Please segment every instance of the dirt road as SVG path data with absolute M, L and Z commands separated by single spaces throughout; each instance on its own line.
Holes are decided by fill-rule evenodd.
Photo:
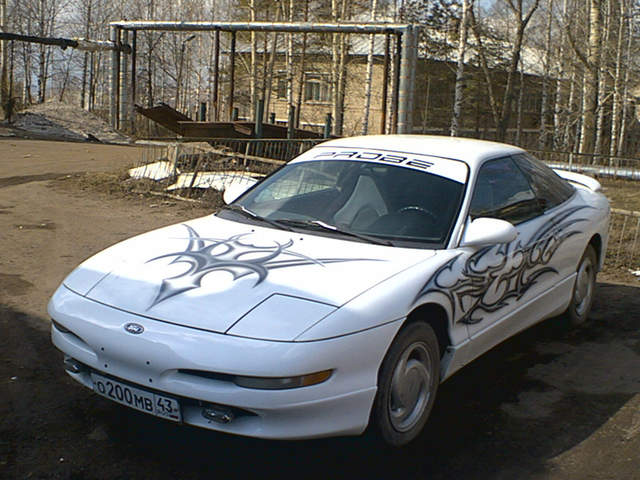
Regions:
M 89 191 L 72 191 L 66 175 L 75 171 L 96 171 L 123 165 L 136 156 L 133 148 L 119 147 L 0 139 L 0 394 L 0 478 L 95 479 L 107 478 L 138 479 L 267 477 L 318 478 L 640 479 L 640 287 L 600 283 L 591 320 L 581 330 L 569 331 L 553 320 L 544 322 L 496 348 L 443 384 L 432 417 L 423 436 L 404 450 L 383 449 L 360 437 L 301 442 L 271 442 L 233 437 L 164 422 L 102 400 L 64 375 L 61 356 L 49 342 L 46 301 L 65 275 L 86 256 L 138 232 L 205 214 L 206 210 L 153 198 L 116 198 Z

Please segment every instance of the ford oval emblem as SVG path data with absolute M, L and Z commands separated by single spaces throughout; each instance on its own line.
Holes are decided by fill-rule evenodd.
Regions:
M 129 333 L 137 335 L 143 333 L 145 328 L 141 325 L 136 323 L 128 323 L 124 325 L 124 329 Z

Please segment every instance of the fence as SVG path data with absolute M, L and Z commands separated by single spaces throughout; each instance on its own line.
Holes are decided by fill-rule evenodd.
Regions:
M 621 268 L 627 268 L 636 270 L 640 269 L 640 212 L 616 209 L 612 209 L 609 231 L 609 243 L 605 262 L 608 267 Z
M 221 202 L 221 192 L 233 185 L 253 183 L 323 140 L 296 139 L 292 140 L 272 139 L 189 139 L 169 142 L 149 141 L 143 143 L 139 164 L 129 172 L 132 177 L 142 181 L 138 186 L 146 191 L 167 193 L 185 198 L 203 198 L 215 205 Z M 607 268 L 640 268 L 640 212 L 626 210 L 612 209 L 606 264 Z M 640 180 L 640 160 L 624 158 L 574 154 L 561 152 L 533 152 L 542 160 L 553 166 L 582 172 L 627 179 Z
M 270 140 L 260 139 L 190 139 L 169 142 L 153 141 L 144 141 L 139 164 L 129 171 L 131 177 L 144 182 L 140 187 L 149 191 L 163 191 L 189 198 L 216 195 L 206 190 L 221 192 L 232 185 L 252 183 L 322 141 L 321 139 Z
M 635 180 L 640 180 L 640 159 L 590 154 L 584 154 L 569 152 L 531 151 L 535 156 L 546 163 L 553 168 L 558 168 L 576 172 L 589 174 L 601 177 L 608 177 Z

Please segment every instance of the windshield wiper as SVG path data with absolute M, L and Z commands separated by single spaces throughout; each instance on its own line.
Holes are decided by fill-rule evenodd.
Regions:
M 328 231 L 345 236 L 353 237 L 371 243 L 389 246 L 393 246 L 392 242 L 372 236 L 356 233 L 351 231 L 343 230 L 338 227 L 323 222 L 318 220 L 307 220 L 285 219 L 277 219 L 276 222 L 280 224 L 290 225 L 296 227 Z
M 271 220 L 261 216 L 255 213 L 243 206 L 235 204 L 230 204 L 232 205 L 227 205 L 221 208 L 223 209 L 239 213 L 248 218 L 266 223 L 276 228 L 283 230 L 292 231 L 292 229 L 278 221 Z

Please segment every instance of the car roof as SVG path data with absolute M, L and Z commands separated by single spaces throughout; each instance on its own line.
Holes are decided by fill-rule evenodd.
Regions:
M 372 135 L 368 136 L 349 137 L 330 140 L 319 145 L 320 146 L 359 148 L 367 148 L 406 153 L 411 153 L 434 156 L 463 161 L 472 167 L 486 159 L 512 154 L 525 152 L 520 148 L 506 144 L 474 139 L 455 137 L 427 135 Z

